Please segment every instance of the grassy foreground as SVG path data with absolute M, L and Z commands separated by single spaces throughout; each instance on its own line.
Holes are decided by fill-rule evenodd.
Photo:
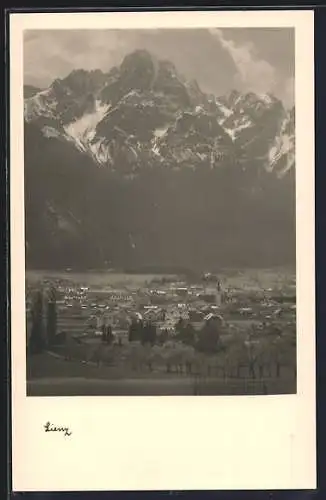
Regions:
M 172 373 L 158 372 L 127 372 L 118 367 L 100 366 L 86 364 L 76 361 L 66 361 L 46 353 L 27 359 L 27 396 L 130 396 L 134 395 L 145 396 L 159 395 L 163 396 L 174 395 L 184 396 L 203 395 L 241 395 L 290 394 L 296 392 L 295 380 L 290 378 L 255 380 L 244 378 L 233 378 L 227 380 L 215 377 L 205 378 Z

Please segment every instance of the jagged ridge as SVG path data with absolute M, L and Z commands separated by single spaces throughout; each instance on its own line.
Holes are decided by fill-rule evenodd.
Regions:
M 25 159 L 27 199 L 28 264 L 45 266 L 104 265 L 106 261 L 114 265 L 174 264 L 200 268 L 219 264 L 246 265 L 265 265 L 291 261 L 294 257 L 294 110 L 288 114 L 279 100 L 269 95 L 242 94 L 236 91 L 217 97 L 203 93 L 195 81 L 187 82 L 168 61 L 158 61 L 145 51 L 137 51 L 125 58 L 122 64 L 109 72 L 76 70 L 64 79 L 54 81 L 51 86 L 25 99 Z

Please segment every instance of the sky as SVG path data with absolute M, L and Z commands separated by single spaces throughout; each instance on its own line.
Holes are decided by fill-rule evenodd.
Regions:
M 112 67 L 120 64 L 125 55 L 137 49 L 147 49 L 160 59 L 167 59 L 174 63 L 178 71 L 188 79 L 196 79 L 202 90 L 220 96 L 234 89 L 259 93 L 272 93 L 283 101 L 285 107 L 294 105 L 294 30 L 290 28 L 208 28 L 210 29 L 105 30 L 42 30 L 26 31 L 24 35 L 24 83 L 44 88 L 50 85 L 54 79 L 66 77 L 73 69 L 100 69 L 106 73 Z

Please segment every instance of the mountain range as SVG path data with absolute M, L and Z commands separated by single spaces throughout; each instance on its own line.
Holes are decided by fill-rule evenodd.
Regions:
M 65 78 L 56 80 L 45 90 L 26 85 L 24 89 L 26 251 L 27 267 L 64 268 L 120 267 L 132 269 L 184 267 L 194 269 L 212 269 L 228 266 L 272 266 L 293 263 L 295 258 L 295 109 L 286 110 L 281 101 L 270 94 L 241 93 L 236 90 L 220 97 L 203 93 L 196 81 L 187 81 L 170 61 L 158 60 L 145 50 L 138 50 L 126 56 L 119 67 L 112 68 L 109 72 L 74 70 Z

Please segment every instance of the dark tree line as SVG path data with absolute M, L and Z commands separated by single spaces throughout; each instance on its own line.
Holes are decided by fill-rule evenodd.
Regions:
M 44 319 L 44 296 L 41 289 L 36 292 L 32 306 L 31 315 L 31 331 L 28 346 L 28 350 L 29 354 L 37 354 L 42 352 L 47 347 L 54 345 L 57 341 L 57 316 L 56 293 L 55 289 L 53 287 L 49 293 L 47 303 L 45 308 L 46 316 Z
M 185 344 L 190 345 L 195 345 L 196 341 L 196 332 L 193 326 L 190 322 L 187 322 L 180 318 L 175 327 L 176 331 L 176 338 Z
M 197 332 L 191 323 L 180 318 L 176 325 L 176 338 L 185 344 L 193 346 L 197 351 L 209 353 L 213 353 L 220 349 L 220 339 L 221 329 L 219 324 L 213 320 L 205 322 L 199 332 Z
M 220 341 L 220 335 L 221 333 L 219 325 L 212 321 L 210 321 L 205 323 L 200 332 L 196 347 L 198 351 L 210 353 L 213 353 L 219 350 L 221 346 Z
M 180 318 L 175 327 L 176 331 L 175 339 L 187 345 L 193 346 L 197 350 L 201 352 L 212 353 L 220 349 L 220 338 L 221 330 L 219 325 L 214 321 L 206 322 L 199 332 L 197 332 L 191 323 Z M 164 331 L 157 333 L 155 323 L 133 320 L 129 328 L 129 341 L 138 341 L 144 344 L 164 343 L 169 337 L 168 333 Z
M 112 328 L 110 325 L 103 325 L 102 328 L 102 340 L 103 342 L 108 344 L 112 344 L 113 339 L 113 335 Z
M 56 295 L 56 290 L 52 287 L 49 294 L 47 306 L 47 320 L 46 324 L 48 345 L 52 345 L 56 342 L 57 325 L 57 318 Z
M 157 339 L 157 335 L 156 326 L 151 322 L 146 322 L 133 320 L 129 328 L 129 341 L 139 341 L 143 344 L 154 344 Z
M 30 354 L 37 354 L 41 352 L 45 347 L 46 343 L 44 334 L 43 313 L 43 295 L 41 291 L 38 291 L 35 297 L 31 313 L 31 330 L 28 348 Z

